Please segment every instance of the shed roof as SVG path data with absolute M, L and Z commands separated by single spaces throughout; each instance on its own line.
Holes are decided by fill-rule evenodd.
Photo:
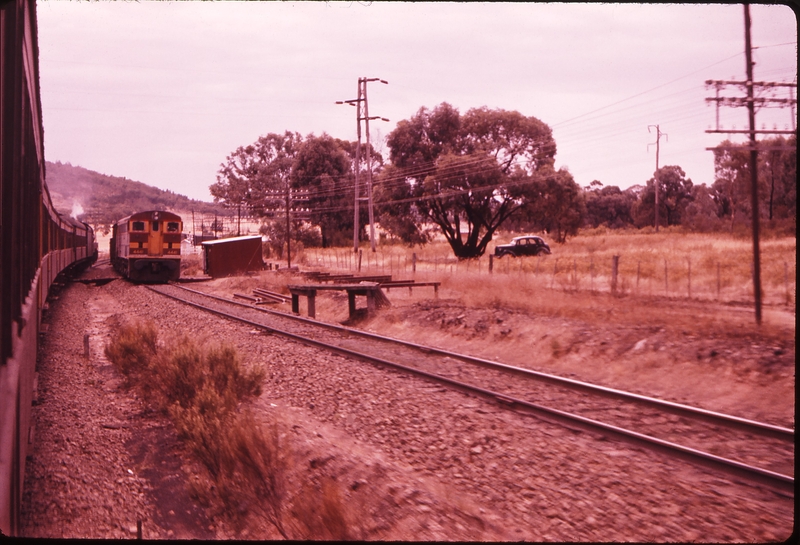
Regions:
M 215 245 L 228 243 L 248 240 L 252 240 L 256 239 L 260 240 L 263 238 L 259 235 L 252 235 L 248 236 L 244 236 L 234 237 L 201 242 L 203 246 L 210 245 Z

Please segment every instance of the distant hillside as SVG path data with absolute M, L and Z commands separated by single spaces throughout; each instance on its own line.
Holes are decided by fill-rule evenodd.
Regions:
M 59 162 L 54 163 L 47 161 L 46 166 L 46 180 L 54 206 L 60 212 L 67 215 L 74 215 L 98 228 L 105 228 L 117 220 L 138 211 L 153 210 L 169 210 L 180 214 L 194 211 L 201 214 L 227 214 L 220 205 L 191 199 L 173 192 L 159 189 L 127 178 L 104 175 L 81 167 Z

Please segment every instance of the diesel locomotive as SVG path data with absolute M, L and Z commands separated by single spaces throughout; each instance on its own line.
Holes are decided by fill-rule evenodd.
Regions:
M 118 221 L 112 226 L 112 235 L 110 243 L 110 252 L 111 262 L 116 271 L 131 281 L 147 283 L 163 283 L 179 279 L 180 274 L 181 244 L 183 225 L 179 215 L 166 211 L 147 211 L 133 214 Z

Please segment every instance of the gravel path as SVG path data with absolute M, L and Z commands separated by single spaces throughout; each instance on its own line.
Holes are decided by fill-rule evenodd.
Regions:
M 135 536 L 136 520 L 143 520 L 144 538 L 223 538 L 235 535 L 224 519 L 208 518 L 185 493 L 187 477 L 196 470 L 162 417 L 147 412 L 132 393 L 121 388 L 118 376 L 101 354 L 114 322 L 148 318 L 168 329 L 211 341 L 225 340 L 236 345 L 246 362 L 266 365 L 268 379 L 258 405 L 266 420 L 282 423 L 282 442 L 295 461 L 290 479 L 296 482 L 333 478 L 340 484 L 348 506 L 360 513 L 363 521 L 352 535 L 362 539 L 593 541 L 659 541 L 758 542 L 787 539 L 793 527 L 793 500 L 756 486 L 594 434 L 579 433 L 413 377 L 336 356 L 227 322 L 161 297 L 140 286 L 117 281 L 101 286 L 71 284 L 50 308 L 49 327 L 39 366 L 39 403 L 35 408 L 35 440 L 26 480 L 23 534 L 32 537 L 75 537 L 118 538 Z M 274 538 L 267 524 L 251 524 L 240 537 Z M 90 333 L 91 358 L 83 359 L 83 333 Z

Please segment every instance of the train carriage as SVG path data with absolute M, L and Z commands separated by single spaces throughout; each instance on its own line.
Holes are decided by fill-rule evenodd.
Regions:
M 97 259 L 97 247 L 93 229 L 87 224 L 59 214 L 53 205 L 46 182 L 43 133 L 38 66 L 38 41 L 36 23 L 36 2 L 32 0 L 5 0 L 0 3 L 0 218 L 0 396 L 0 535 L 13 536 L 18 535 L 26 462 L 31 446 L 30 425 L 34 395 L 39 333 L 46 299 L 58 276 L 88 265 Z
M 165 211 L 147 211 L 137 213 L 120 220 L 113 225 L 110 246 L 110 257 L 115 270 L 132 281 L 150 283 L 161 283 L 179 279 L 180 273 L 180 261 L 181 235 L 183 228 L 181 217 L 176 214 Z

